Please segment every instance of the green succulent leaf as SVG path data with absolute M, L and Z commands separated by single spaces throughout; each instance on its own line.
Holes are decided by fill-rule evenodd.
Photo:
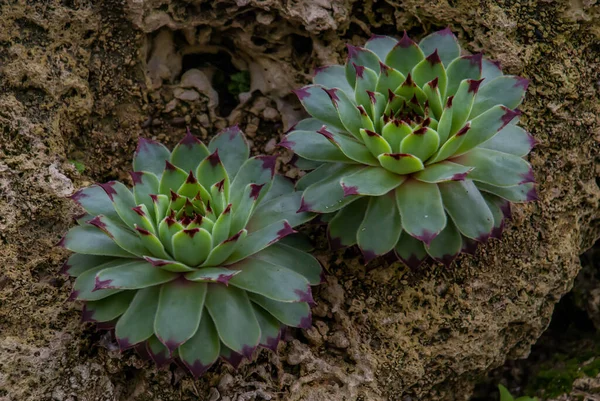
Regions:
M 398 175 L 380 167 L 365 167 L 365 168 L 343 178 L 340 183 L 346 196 L 354 195 L 369 196 L 381 196 L 389 192 L 402 184 L 406 180 L 406 176 Z
M 243 242 L 247 235 L 247 229 L 242 229 L 237 233 L 222 242 L 213 248 L 206 260 L 204 261 L 203 266 L 217 266 L 225 263 L 237 248 L 239 243 Z
M 254 304 L 253 307 L 255 314 L 261 330 L 260 345 L 266 348 L 268 348 L 276 352 L 281 335 L 281 328 L 277 319 L 271 315 L 258 305 Z
M 521 157 L 526 156 L 536 144 L 536 140 L 522 128 L 512 123 L 510 123 L 503 128 L 489 140 L 481 144 L 480 147 L 489 149 Z
M 208 148 L 211 153 L 223 149 L 220 153 L 220 158 L 226 170 L 230 180 L 234 179 L 243 163 L 249 158 L 249 146 L 242 132 L 237 125 L 220 131 L 210 142 Z
M 251 233 L 243 240 L 242 239 L 233 253 L 228 259 L 226 263 L 231 264 L 244 259 L 258 252 L 288 235 L 295 232 L 286 220 L 282 220 L 267 226 Z
M 445 69 L 439 56 L 437 50 L 431 54 L 417 64 L 412 70 L 411 74 L 414 81 L 418 87 L 422 87 L 427 83 L 434 80 L 437 80 L 437 85 L 442 96 L 444 96 L 447 88 L 447 77 Z
M 455 95 L 460 85 L 463 80 L 477 80 L 481 79 L 482 71 L 482 54 L 475 54 L 477 55 L 463 56 L 455 59 L 447 65 L 447 71 L 448 81 L 446 95 L 451 96 Z
M 459 230 L 456 227 L 452 221 L 448 221 L 444 228 L 425 248 L 428 254 L 435 260 L 445 264 L 447 267 L 457 257 L 462 248 L 462 237 Z
M 64 264 L 61 270 L 61 273 L 71 275 L 69 276 L 77 277 L 83 273 L 91 269 L 108 262 L 114 261 L 116 259 L 113 257 L 107 256 L 89 255 L 77 253 L 73 253 Z
M 189 266 L 198 266 L 207 258 L 213 243 L 212 235 L 207 230 L 199 228 L 195 228 L 193 229 L 184 229 L 174 234 L 172 238 L 173 256 L 178 260 Z
M 246 225 L 247 229 L 251 232 L 259 230 L 278 221 L 285 220 L 293 227 L 298 226 L 311 220 L 315 217 L 315 213 L 305 212 L 297 212 L 301 205 L 302 192 L 291 192 L 269 200 L 265 200 L 257 207 L 252 216 Z
M 134 157 L 133 164 L 134 171 L 146 171 L 152 173 L 160 178 L 163 172 L 165 161 L 169 160 L 171 155 L 170 151 L 163 145 L 155 141 L 140 137 Z
M 261 259 L 252 258 L 248 258 L 230 266 L 230 268 L 237 270 L 241 270 L 241 273 L 236 275 L 229 280 L 229 285 L 237 287 L 250 292 L 259 294 L 271 299 L 282 302 L 312 302 L 312 296 L 309 283 L 303 276 L 293 271 L 282 266 L 271 263 Z
M 357 78 L 363 68 L 367 68 L 373 71 L 379 71 L 379 57 L 371 50 L 364 48 L 347 45 L 348 51 L 348 57 L 345 68 L 346 78 L 352 87 L 355 87 Z
M 121 221 L 115 209 L 111 200 L 101 186 L 97 185 L 92 185 L 92 186 L 78 190 L 70 198 L 85 209 L 90 214 L 94 216 L 99 215 L 104 215 L 115 221 Z
M 377 55 L 380 60 L 384 60 L 391 50 L 396 46 L 398 42 L 396 39 L 386 36 L 377 35 L 373 35 L 365 44 L 365 48 L 371 51 Z
M 328 225 L 328 236 L 331 248 L 335 250 L 345 247 L 351 246 L 357 243 L 357 232 L 364 218 L 369 202 L 369 197 L 363 197 L 359 199 L 338 211 Z
M 395 196 L 393 190 L 391 192 L 383 196 L 369 198 L 369 204 L 363 220 L 358 230 L 357 237 L 357 242 L 367 262 L 377 256 L 385 254 L 392 250 L 396 244 L 402 231 L 400 217 L 396 204 Z
M 201 160 L 205 159 L 210 153 L 207 147 L 191 133 L 188 128 L 187 134 L 174 148 L 169 161 L 176 166 L 187 172 L 196 170 Z
M 454 155 L 459 155 L 464 153 L 485 142 L 490 139 L 500 130 L 513 120 L 519 113 L 502 106 L 494 106 L 470 121 L 470 129 L 464 134 L 465 138 Z
M 179 274 L 156 268 L 146 261 L 135 261 L 119 266 L 106 268 L 98 272 L 95 278 L 95 282 L 94 291 L 105 289 L 140 289 L 165 283 L 173 280 L 177 278 Z
M 255 304 L 263 308 L 278 320 L 284 324 L 291 327 L 297 327 L 307 329 L 311 327 L 311 313 L 309 305 L 305 302 L 297 302 L 293 303 L 276 301 L 255 293 L 249 293 L 248 295 L 250 300 Z
M 220 354 L 220 340 L 214 323 L 206 309 L 203 310 L 198 328 L 194 335 L 187 341 L 181 345 L 178 349 L 181 360 L 189 369 L 195 378 L 197 378 L 207 371 L 218 358 Z
M 487 184 L 479 181 L 476 185 L 482 191 L 487 192 L 516 203 L 533 201 L 538 200 L 534 182 L 530 182 L 509 187 L 499 187 Z
M 478 241 L 482 241 L 488 238 L 493 228 L 494 222 L 493 216 L 483 197 L 471 179 L 462 181 L 454 181 L 438 184 L 443 200 L 445 209 L 457 227 L 464 236 Z
M 302 104 L 309 112 L 312 116 L 321 121 L 336 128 L 345 129 L 341 121 L 340 122 L 338 111 L 333 105 L 323 86 L 317 85 L 308 85 L 294 92 Z
M 159 192 L 164 195 L 168 195 L 172 193 L 176 193 L 179 188 L 184 184 L 188 177 L 189 173 L 183 170 L 167 161 L 159 184 Z
M 346 78 L 344 66 L 338 65 L 333 65 L 331 66 L 322 67 L 316 70 L 313 79 L 313 84 L 319 85 L 330 88 L 338 88 L 348 94 L 353 94 L 354 89 L 348 82 Z
M 339 147 L 323 135 L 315 131 L 294 131 L 287 135 L 279 145 L 291 150 L 302 157 L 313 160 L 329 162 L 356 163 L 343 153 Z
M 264 191 L 261 191 L 256 202 L 260 202 L 265 193 L 270 189 L 274 175 L 276 160 L 276 156 L 257 156 L 249 159 L 241 166 L 239 171 L 231 185 L 231 194 L 230 203 L 238 206 L 246 188 L 250 183 L 258 186 L 265 185 L 266 187 Z
M 510 109 L 513 109 L 520 105 L 525 95 L 528 85 L 527 79 L 515 76 L 501 76 L 494 79 L 486 85 L 482 87 L 478 94 L 472 109 L 470 118 L 474 118 L 495 105 L 501 104 Z
M 195 271 L 195 269 L 184 264 L 176 261 L 145 256 L 144 259 L 155 267 L 168 271 L 178 273 L 186 272 Z
M 454 60 L 460 56 L 460 48 L 456 36 L 451 32 L 449 28 L 443 30 L 435 32 L 425 37 L 420 41 L 419 46 L 425 55 L 429 55 L 437 51 L 441 60 L 446 67 Z
M 336 211 L 355 200 L 357 196 L 351 195 L 346 195 L 340 183 L 341 178 L 348 176 L 364 168 L 358 165 L 346 165 L 333 172 L 325 178 L 307 187 L 303 194 L 301 207 L 298 211 L 309 211 L 323 213 L 328 213 Z M 318 173 L 318 169 L 311 174 Z
M 475 181 L 480 181 L 494 186 L 507 187 L 534 181 L 533 173 L 530 165 L 520 157 L 488 149 L 478 149 L 476 148 L 465 154 L 451 160 L 454 162 L 466 166 L 475 168 L 469 175 L 469 178 Z
M 413 179 L 427 183 L 435 184 L 448 181 L 457 181 L 464 180 L 473 169 L 473 167 L 463 165 L 448 161 L 444 161 L 426 166 L 424 170 L 413 175 Z
M 428 255 L 424 247 L 424 243 L 421 241 L 405 232 L 402 232 L 399 239 L 394 248 L 395 253 L 401 261 L 411 268 L 416 268 L 420 266 L 427 257 Z
M 154 333 L 154 324 L 160 291 L 160 287 L 155 286 L 142 289 L 136 292 L 133 299 L 117 323 L 115 329 L 116 338 L 120 348 L 124 350 L 150 338 Z
M 485 78 L 482 86 L 485 86 L 496 78 L 504 75 L 501 70 L 499 62 L 491 60 L 484 58 L 482 61 L 482 71 L 481 78 Z
M 395 154 L 383 154 L 378 157 L 382 167 L 396 174 L 405 175 L 417 172 L 423 170 L 424 166 L 421 160 L 417 157 L 410 154 L 397 153 Z
M 94 301 L 99 300 L 120 292 L 120 290 L 116 289 L 96 290 L 96 277 L 98 273 L 106 269 L 116 267 L 120 268 L 136 262 L 135 262 L 130 259 L 115 259 L 117 260 L 110 261 L 90 269 L 84 272 L 77 277 L 73 286 L 73 291 L 71 295 L 71 299 L 75 299 L 89 301 Z
M 409 234 L 422 241 L 426 244 L 430 244 L 433 239 L 443 230 L 447 222 L 444 206 L 438 185 L 410 179 L 396 189 L 396 201 L 402 220 L 402 228 Z
M 151 358 L 159 368 L 168 364 L 171 360 L 171 354 L 168 349 L 155 335 L 151 336 L 146 343 L 146 349 Z
M 198 270 L 189 273 L 185 275 L 186 280 L 197 282 L 210 283 L 217 283 L 228 284 L 229 280 L 233 277 L 241 272 L 240 270 L 234 270 L 229 268 L 217 267 L 205 267 Z
M 190 281 L 183 278 L 180 278 L 166 283 L 161 286 L 157 309 L 155 318 L 154 327 L 155 334 L 164 345 L 172 352 L 178 347 L 192 337 L 198 328 L 201 317 L 207 291 L 207 284 L 198 282 Z M 174 320 L 178 324 L 173 324 Z
M 307 253 L 288 245 L 280 243 L 276 243 L 251 256 L 251 259 L 255 259 L 270 263 L 270 264 L 284 267 L 301 275 L 308 281 L 310 285 L 317 285 L 322 281 L 321 272 L 321 266 L 317 259 Z
M 82 254 L 119 257 L 128 258 L 133 258 L 136 256 L 123 249 L 113 241 L 114 240 L 96 227 L 91 225 L 86 225 L 72 227 L 58 244 L 68 250 Z
M 337 110 L 341 121 L 346 130 L 352 134 L 356 138 L 360 139 L 360 135 L 359 130 L 362 125 L 362 121 L 360 113 L 353 100 L 350 99 L 346 93 L 341 90 L 334 88 L 330 89 L 323 89 L 330 98 L 333 105 Z
M 122 315 L 127 309 L 135 294 L 135 291 L 123 291 L 96 301 L 90 301 L 85 304 L 83 312 L 83 320 L 88 321 L 105 322 L 113 320 Z
M 253 351 L 259 343 L 260 339 L 260 328 L 247 294 L 246 292 L 233 286 L 227 287 L 217 284 L 208 284 L 208 288 L 206 296 L 206 306 L 214 322 L 221 341 L 225 345 L 232 350 L 249 358 Z
M 109 219 L 103 216 L 97 216 L 87 223 L 90 224 L 102 231 L 116 243 L 119 247 L 128 252 L 135 255 L 140 256 L 144 255 L 148 253 L 147 249 L 143 245 L 139 237 L 134 232 L 115 223 Z
M 413 67 L 426 57 L 420 47 L 415 42 L 411 40 L 405 32 L 402 38 L 388 54 L 385 60 L 385 64 L 397 70 L 405 76 L 412 71 Z

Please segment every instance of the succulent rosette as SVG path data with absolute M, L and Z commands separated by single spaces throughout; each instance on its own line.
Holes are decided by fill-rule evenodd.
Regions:
M 405 34 L 401 40 L 385 36 L 374 36 L 362 47 L 349 46 L 346 65 L 335 65 L 317 69 L 313 83 L 294 92 L 312 117 L 301 121 L 288 133 L 280 145 L 293 150 L 299 157 L 299 168 L 315 169 L 300 179 L 296 188 L 303 191 L 301 212 L 335 213 L 329 222 L 328 233 L 333 248 L 358 244 L 367 260 L 394 251 L 399 258 L 411 266 L 417 266 L 429 256 L 448 264 L 462 251 L 471 252 L 478 242 L 500 235 L 510 202 L 524 202 L 536 199 L 532 169 L 524 159 L 535 144 L 534 139 L 517 124 L 520 113 L 516 108 L 523 100 L 529 82 L 524 78 L 503 74 L 498 64 L 477 54 L 462 55 L 457 39 L 448 28 L 427 36 L 417 44 Z
M 175 358 L 184 363 L 195 376 L 199 376 L 221 356 L 236 366 L 243 357 L 249 357 L 257 346 L 276 349 L 282 326 L 310 327 L 311 286 L 320 283 L 321 266 L 314 257 L 279 240 L 295 232 L 292 228 L 313 218 L 313 213 L 296 213 L 301 196 L 287 179 L 274 174 L 275 157 L 263 156 L 249 158 L 249 147 L 241 131 L 235 126 L 221 132 L 213 138 L 208 147 L 189 133 L 171 152 L 158 142 L 141 138 L 133 160 L 132 189 L 117 181 L 90 186 L 79 191 L 71 197 L 87 211 L 61 241 L 61 245 L 75 253 L 65 263 L 64 272 L 76 278 L 71 299 L 85 301 L 83 320 L 112 324 L 121 350 L 141 344 L 156 363 L 162 365 Z

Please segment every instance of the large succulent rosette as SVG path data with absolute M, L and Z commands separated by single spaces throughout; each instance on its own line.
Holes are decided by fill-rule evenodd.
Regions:
M 236 366 L 243 356 L 250 357 L 257 345 L 275 349 L 283 326 L 310 327 L 311 286 L 320 283 L 321 268 L 317 260 L 305 252 L 277 241 L 294 232 L 293 227 L 313 218 L 313 213 L 296 213 L 301 199 L 290 181 L 274 174 L 275 157 L 259 156 L 250 158 L 248 145 L 240 130 L 236 126 L 219 133 L 207 147 L 190 133 L 171 152 L 159 142 L 141 139 L 133 161 L 133 189 L 115 181 L 84 188 L 71 197 L 87 211 L 59 243 L 74 253 L 65 264 L 64 272 L 76 278 L 71 298 L 84 301 L 84 320 L 107 323 L 113 327 L 121 350 L 141 344 L 159 366 L 177 357 L 196 377 L 202 373 L 221 356 Z
M 520 113 L 516 109 L 523 99 L 528 83 L 527 79 L 503 74 L 498 64 L 479 55 L 462 55 L 457 38 L 447 29 L 426 36 L 418 45 L 406 35 L 400 40 L 385 36 L 373 36 L 363 48 L 348 46 L 347 64 L 324 67 L 316 71 L 313 84 L 295 91 L 302 104 L 312 117 L 299 122 L 280 143 L 300 156 L 299 167 L 313 170 L 297 182 L 297 189 L 304 191 L 300 212 L 336 213 L 329 223 L 328 231 L 333 248 L 358 244 L 367 260 L 393 251 L 407 264 L 416 266 L 429 256 L 448 264 L 462 251 L 472 251 L 476 244 L 492 236 L 499 236 L 511 202 L 526 202 L 536 198 L 531 167 L 523 158 L 534 146 L 535 140 L 517 124 Z

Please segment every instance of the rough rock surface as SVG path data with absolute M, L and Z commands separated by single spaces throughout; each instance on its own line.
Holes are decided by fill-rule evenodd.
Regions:
M 510 357 L 523 357 L 548 324 L 555 303 L 570 287 L 580 267 L 578 256 L 600 236 L 598 142 L 600 138 L 600 6 L 593 1 L 518 0 L 514 1 L 423 1 L 281 0 L 190 1 L 176 0 L 10 0 L 0 4 L 0 263 L 0 401 L 75 400 L 334 400 L 467 400 L 474 380 Z M 313 329 L 288 332 L 289 341 L 280 345 L 279 356 L 261 350 L 255 363 L 244 364 L 237 372 L 221 363 L 198 381 L 190 380 L 179 367 L 158 371 L 129 351 L 121 354 L 109 335 L 79 323 L 79 306 L 66 301 L 72 282 L 57 274 L 67 253 L 54 247 L 77 211 L 66 198 L 75 188 L 110 179 L 126 180 L 132 152 L 138 136 L 153 137 L 172 145 L 184 135 L 186 124 L 203 139 L 228 124 L 239 123 L 253 141 L 253 151 L 280 154 L 280 170 L 294 178 L 298 173 L 284 164 L 291 156 L 272 145 L 300 113 L 288 91 L 306 82 L 314 66 L 342 61 L 345 41 L 360 45 L 371 33 L 397 35 L 405 28 L 416 37 L 448 24 L 471 53 L 483 50 L 510 72 L 532 80 L 523 109 L 523 124 L 540 142 L 530 157 L 539 183 L 540 202 L 512 208 L 514 217 L 500 241 L 492 240 L 473 256 L 462 257 L 448 269 L 434 264 L 415 271 L 379 260 L 365 267 L 354 249 L 333 254 L 328 252 L 321 227 L 310 228 L 329 278 L 316 292 Z M 231 56 L 232 69 L 251 71 L 251 93 L 240 94 L 230 114 L 214 108 L 204 95 L 180 98 L 180 73 L 199 67 L 208 78 L 219 72 L 215 66 L 192 65 L 196 53 Z M 70 160 L 85 168 L 81 174 Z

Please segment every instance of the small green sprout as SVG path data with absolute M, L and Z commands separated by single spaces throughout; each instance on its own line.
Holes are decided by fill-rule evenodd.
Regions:
M 533 398 L 525 396 L 515 399 L 510 393 L 503 385 L 499 384 L 498 386 L 500 394 L 500 401 L 537 401 L 539 400 L 535 397 Z

